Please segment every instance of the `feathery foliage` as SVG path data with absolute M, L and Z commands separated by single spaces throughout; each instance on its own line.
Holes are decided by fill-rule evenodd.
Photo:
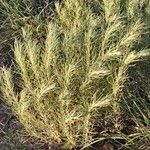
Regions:
M 11 106 L 18 119 L 22 123 L 29 134 L 49 143 L 54 143 L 59 144 L 65 149 L 70 149 L 80 147 L 84 147 L 95 140 L 95 137 L 99 137 L 94 126 L 100 122 L 104 124 L 105 120 L 101 117 L 108 115 L 108 118 L 113 119 L 109 116 L 115 116 L 120 110 L 119 104 L 122 99 L 123 93 L 123 89 L 128 78 L 128 70 L 139 61 L 141 61 L 149 55 L 149 50 L 142 50 L 137 52 L 134 46 L 140 39 L 144 26 L 140 19 L 136 18 L 132 12 L 135 10 L 131 7 L 122 14 L 120 1 L 112 0 L 104 0 L 102 4 L 98 1 L 99 8 L 102 9 L 101 14 L 95 14 L 83 0 L 64 0 L 63 5 L 56 3 L 56 15 L 47 25 L 47 32 L 44 47 L 39 41 L 33 37 L 33 29 L 29 26 L 22 28 L 22 38 L 16 39 L 14 45 L 14 52 L 15 68 L 1 68 L 1 82 L 0 86 L 4 100 Z M 112 135 L 120 132 L 114 120 Z M 131 21 L 132 16 L 135 20 Z

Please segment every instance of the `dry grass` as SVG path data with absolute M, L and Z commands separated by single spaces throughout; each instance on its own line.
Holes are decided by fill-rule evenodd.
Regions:
M 16 38 L 14 45 L 14 67 L 8 68 L 5 67 L 1 68 L 1 74 L 0 85 L 3 98 L 12 109 L 18 119 L 24 126 L 26 130 L 30 135 L 38 138 L 46 142 L 58 144 L 65 149 L 70 149 L 79 147 L 84 149 L 88 147 L 97 140 L 98 134 L 95 129 L 95 124 L 103 123 L 110 128 L 112 136 L 115 137 L 116 133 L 121 135 L 118 125 L 114 117 L 121 111 L 120 102 L 124 94 L 122 90 L 124 89 L 125 83 L 128 79 L 128 70 L 137 64 L 137 62 L 142 61 L 149 55 L 149 49 L 144 49 L 137 52 L 134 45 L 139 42 L 144 29 L 144 25 L 140 19 L 135 16 L 134 7 L 133 3 L 124 15 L 120 12 L 120 3 L 114 3 L 114 1 L 104 0 L 102 4 L 98 2 L 100 8 L 103 10 L 101 14 L 94 14 L 88 6 L 82 0 L 65 0 L 63 5 L 56 3 L 56 15 L 47 25 L 47 31 L 44 45 L 34 38 L 33 31 L 33 27 L 29 26 L 22 28 L 22 38 Z M 107 125 L 106 120 L 110 121 L 112 125 Z M 131 5 L 128 2 L 127 6 Z

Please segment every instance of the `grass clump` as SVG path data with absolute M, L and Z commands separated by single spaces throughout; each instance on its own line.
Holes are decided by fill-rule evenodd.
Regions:
M 56 15 L 47 25 L 47 33 L 44 45 L 33 37 L 33 29 L 29 26 L 22 28 L 22 38 L 15 40 L 14 47 L 14 61 L 15 67 L 9 68 L 1 67 L 1 91 L 4 99 L 12 108 L 18 119 L 24 126 L 27 132 L 31 135 L 49 143 L 54 143 L 60 145 L 63 149 L 81 148 L 85 147 L 96 140 L 100 136 L 96 131 L 95 124 L 105 124 L 105 127 L 110 126 L 112 137 L 121 132 L 114 118 L 120 110 L 120 103 L 123 94 L 122 90 L 128 78 L 128 69 L 132 67 L 136 62 L 141 61 L 150 54 L 148 50 L 142 50 L 138 52 L 134 49 L 134 45 L 140 40 L 144 25 L 139 18 L 133 21 L 126 22 L 129 16 L 124 17 L 119 10 L 118 3 L 110 3 L 104 0 L 101 6 L 103 10 L 101 14 L 94 14 L 90 8 L 81 0 L 65 0 L 62 5 L 56 2 Z M 110 120 L 111 125 L 106 125 L 104 116 Z
M 7 0 L 0 0 L 0 20 L 1 18 L 0 25 L 0 36 L 1 34 L 0 40 L 0 44 L 11 44 L 14 42 L 14 38 L 16 37 L 20 37 L 21 32 L 21 28 L 27 25 L 32 26 L 32 30 L 33 28 L 34 32 L 39 31 L 41 32 L 42 30 L 42 34 L 41 36 L 45 33 L 44 31 L 44 27 L 46 23 L 51 17 L 51 15 L 53 11 L 53 9 L 52 9 L 54 1 L 48 3 L 48 1 L 47 0 L 43 0 L 42 3 L 38 3 L 38 1 L 36 0 L 12 0 L 11 1 Z M 40 37 L 39 33 L 38 35 L 35 35 Z

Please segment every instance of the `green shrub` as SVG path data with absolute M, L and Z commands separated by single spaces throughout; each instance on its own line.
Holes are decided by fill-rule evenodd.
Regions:
M 14 53 L 15 67 L 9 68 L 1 67 L 1 89 L 4 100 L 11 106 L 18 119 L 24 126 L 27 132 L 31 135 L 49 143 L 55 143 L 66 149 L 70 149 L 79 147 L 82 148 L 95 141 L 98 136 L 96 132 L 95 125 L 101 122 L 105 123 L 105 117 L 112 121 L 115 114 L 119 112 L 119 104 L 123 94 L 122 92 L 125 82 L 128 78 L 128 69 L 135 65 L 135 62 L 142 60 L 149 55 L 149 50 L 142 50 L 138 52 L 134 49 L 134 45 L 139 42 L 143 29 L 143 24 L 138 18 L 131 22 L 129 16 L 126 16 L 129 20 L 127 24 L 125 17 L 121 15 L 119 4 L 109 3 L 111 1 L 103 1 L 100 7 L 104 10 L 98 15 L 94 14 L 82 0 L 65 0 L 63 5 L 56 4 L 56 11 L 57 15 L 47 24 L 47 34 L 44 47 L 39 41 L 33 37 L 32 27 L 22 28 L 22 39 L 16 39 L 14 46 Z M 112 135 L 117 133 L 120 134 L 117 125 L 114 120 L 110 126 Z

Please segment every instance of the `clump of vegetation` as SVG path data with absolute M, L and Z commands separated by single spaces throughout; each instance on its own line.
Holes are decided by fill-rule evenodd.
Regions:
M 53 11 L 51 7 L 52 7 L 54 2 L 48 3 L 48 1 L 46 0 L 42 1 L 42 3 L 38 3 L 38 1 L 36 0 L 30 1 L 32 0 L 13 0 L 9 1 L 5 0 L 0 0 L 0 16 L 1 20 L 0 25 L 0 29 L 1 35 L 0 40 L 0 44 L 11 44 L 14 42 L 14 38 L 16 37 L 20 37 L 21 32 L 21 28 L 27 25 L 32 26 L 32 30 L 34 30 L 34 32 L 38 31 L 42 32 L 42 35 L 45 34 L 44 29 L 45 25 L 48 20 L 50 20 L 52 12 Z M 41 35 L 36 35 L 39 36 Z
M 63 149 L 82 148 L 86 148 L 96 141 L 99 141 L 103 135 L 104 131 L 108 131 L 110 137 L 122 136 L 122 130 L 123 126 L 120 113 L 122 108 L 121 101 L 126 98 L 123 92 L 125 87 L 128 88 L 125 83 L 129 78 L 128 71 L 139 61 L 143 61 L 149 54 L 149 50 L 144 49 L 136 51 L 135 44 L 139 42 L 144 29 L 144 25 L 140 19 L 134 16 L 134 7 L 130 7 L 128 2 L 123 9 L 120 1 L 104 0 L 103 3 L 97 2 L 97 7 L 102 11 L 96 15 L 85 1 L 79 0 L 64 0 L 63 4 L 55 3 L 56 14 L 53 18 L 47 25 L 47 32 L 45 41 L 41 43 L 34 37 L 33 28 L 29 26 L 22 28 L 22 38 L 15 39 L 14 48 L 14 67 L 10 68 L 5 67 L 1 68 L 1 74 L 0 85 L 2 94 L 4 99 L 11 107 L 18 119 L 24 126 L 26 130 L 30 135 L 38 138 L 46 142 L 60 145 Z M 99 134 L 96 126 L 100 127 L 101 131 Z M 135 99 L 129 99 L 134 103 Z M 141 114 L 145 116 L 146 111 Z M 144 122 L 148 121 L 147 118 Z

